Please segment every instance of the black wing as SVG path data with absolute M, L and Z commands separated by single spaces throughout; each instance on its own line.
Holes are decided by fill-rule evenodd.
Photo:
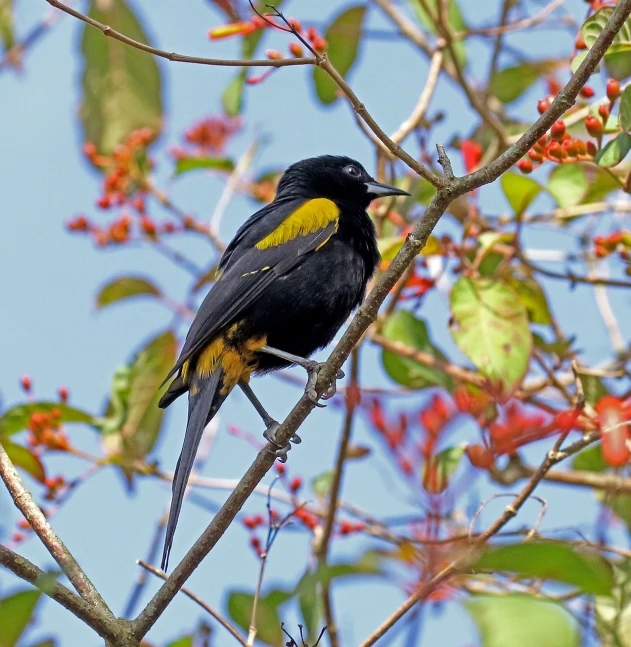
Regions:
M 277 205 L 275 209 L 269 209 L 273 204 L 253 215 L 237 234 L 226 250 L 219 267 L 223 272 L 202 303 L 191 326 L 178 360 L 166 379 L 174 375 L 188 359 L 204 348 L 207 344 L 221 329 L 238 320 L 241 313 L 254 303 L 272 282 L 285 275 L 300 263 L 305 255 L 322 245 L 336 232 L 337 222 L 331 222 L 325 227 L 307 235 L 299 236 L 277 246 L 257 250 L 256 243 L 273 231 L 307 199 L 293 199 Z

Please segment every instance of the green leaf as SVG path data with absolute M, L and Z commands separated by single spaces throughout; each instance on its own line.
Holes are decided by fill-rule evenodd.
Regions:
M 210 169 L 224 171 L 232 171 L 234 168 L 234 164 L 232 160 L 224 158 L 211 158 L 206 157 L 202 158 L 186 158 L 178 159 L 176 164 L 175 173 L 176 176 L 193 170 L 206 169 Z
M 631 563 L 629 559 L 618 563 L 614 567 L 616 585 L 611 595 L 596 597 L 594 607 L 595 611 L 596 627 L 601 639 L 599 643 L 600 647 L 631 647 L 631 578 L 630 569 Z
M 451 32 L 462 32 L 468 29 L 456 0 L 449 0 L 447 15 L 449 25 Z M 410 0 L 413 8 L 419 21 L 433 34 L 437 33 L 435 22 L 426 11 L 420 0 Z M 466 63 L 466 53 L 464 41 L 462 39 L 454 42 L 454 47 L 457 59 L 461 67 L 465 67 Z M 433 14 L 437 15 L 439 5 L 438 0 L 428 0 L 428 4 Z M 445 51 L 445 59 L 449 60 L 451 56 L 450 52 Z
M 623 91 L 620 99 L 619 112 L 619 123 L 623 130 L 629 133 L 631 130 L 631 83 Z
M 15 38 L 13 20 L 13 0 L 0 0 L 0 40 L 4 46 L 4 50 L 7 51 L 15 44 Z
M 613 42 L 607 50 L 604 57 L 604 64 L 609 76 L 618 80 L 622 80 L 631 75 L 631 18 L 628 18 L 614 38 Z M 591 48 L 600 34 L 613 13 L 615 7 L 603 7 L 587 19 L 581 29 L 582 34 L 587 47 Z
M 552 71 L 559 65 L 558 61 L 554 60 L 547 60 L 545 61 L 528 61 L 515 66 L 505 68 L 494 74 L 491 80 L 490 87 L 490 92 L 503 103 L 508 104 L 520 97 L 525 91 L 537 81 L 541 79 L 544 74 Z
M 575 470 L 595 472 L 602 472 L 608 469 L 609 467 L 602 457 L 602 453 L 600 445 L 594 445 L 587 448 L 574 457 L 572 463 L 572 468 Z
M 229 116 L 233 117 L 237 116 L 241 113 L 243 106 L 243 91 L 245 87 L 245 82 L 247 75 L 247 68 L 243 68 L 234 78 L 225 89 L 221 99 L 224 112 Z
M 335 472 L 333 470 L 329 470 L 314 477 L 311 483 L 312 489 L 316 497 L 320 499 L 328 498 L 331 489 Z
M 0 647 L 14 647 L 17 643 L 32 619 L 35 608 L 41 596 L 41 592 L 37 590 L 24 590 L 0 600 Z
M 586 51 L 582 51 L 572 58 L 570 66 L 571 72 L 574 74 L 578 69 L 587 56 L 588 52 Z M 599 71 L 599 67 L 593 72 L 595 73 Z
M 100 422 L 109 454 L 119 456 L 122 469 L 130 478 L 130 467 L 133 462 L 146 456 L 151 450 L 158 437 L 162 426 L 163 412 L 156 404 L 167 387 L 159 387 L 175 362 L 177 349 L 177 341 L 173 332 L 169 330 L 154 338 L 145 346 L 139 350 L 129 364 L 116 372 L 113 380 L 110 400 L 104 417 Z
M 450 478 L 458 467 L 466 449 L 466 445 L 463 444 L 458 446 L 445 449 L 432 456 L 429 461 L 425 462 L 422 467 L 421 481 L 425 489 L 429 492 L 435 494 L 439 493 L 445 490 L 449 484 Z
M 27 428 L 30 418 L 33 413 L 49 413 L 55 410 L 59 411 L 60 416 L 56 419 L 63 423 L 83 423 L 91 425 L 95 425 L 95 418 L 91 415 L 83 411 L 67 405 L 63 403 L 47 402 L 37 402 L 22 405 L 18 405 L 4 412 L 0 418 L 0 436 L 9 436 Z
M 82 50 L 84 58 L 83 81 L 83 98 L 80 115 L 84 130 L 84 140 L 96 145 L 100 153 L 111 153 L 115 146 L 123 142 L 132 131 L 147 126 L 158 136 L 163 126 L 161 78 L 156 58 L 116 40 L 104 37 L 102 32 L 85 24 L 82 39 Z M 124 0 L 110 0 L 106 2 L 91 0 L 89 17 L 117 29 L 132 39 L 148 44 L 149 40 L 140 22 Z
M 295 593 L 300 594 L 306 590 L 311 591 L 313 585 L 327 585 L 332 581 L 339 578 L 361 575 L 378 575 L 382 573 L 381 565 L 382 555 L 375 551 L 366 551 L 354 562 L 345 562 L 334 564 L 321 564 L 313 571 L 308 571 L 301 579 L 296 587 Z
M 552 323 L 552 319 L 546 297 L 540 285 L 536 280 L 529 277 L 521 277 L 513 276 L 508 281 L 509 285 L 517 292 L 521 302 L 526 309 L 528 313 L 529 320 L 533 323 L 547 325 Z
M 548 342 L 540 335 L 536 333 L 533 333 L 534 344 L 536 348 L 546 353 L 553 354 L 560 358 L 564 358 L 575 340 L 575 336 L 567 339 Z
M 141 277 L 128 276 L 114 279 L 102 287 L 99 291 L 96 297 L 96 308 L 100 309 L 113 303 L 123 300 L 139 296 L 154 296 L 158 297 L 162 296 L 161 291 L 150 281 Z
M 396 382 L 412 389 L 421 389 L 433 386 L 441 386 L 448 390 L 453 390 L 453 383 L 450 377 L 438 369 L 428 367 L 412 359 L 401 356 L 385 349 L 382 353 L 382 362 L 387 373 Z M 383 329 L 383 336 L 391 341 L 400 343 L 412 349 L 426 352 L 443 361 L 448 361 L 444 355 L 430 340 L 425 322 L 417 318 L 409 311 L 400 309 L 393 312 L 387 320 Z
M 598 554 L 577 551 L 572 545 L 564 542 L 548 541 L 520 543 L 490 548 L 471 566 L 472 571 L 507 572 L 525 578 L 537 578 L 553 580 L 572 585 L 589 594 L 608 595 L 611 591 L 614 584 L 613 571 L 610 563 Z
M 500 596 L 476 596 L 466 602 L 465 607 L 477 625 L 480 634 L 482 647 L 531 647 L 538 644 L 547 647 L 579 647 L 581 643 L 580 631 L 574 619 L 559 605 L 541 600 L 531 596 L 516 594 L 509 594 Z
M 400 236 L 394 236 L 392 237 L 380 238 L 377 243 L 380 256 L 382 261 L 392 261 L 396 255 L 400 250 L 406 240 Z
M 587 194 L 583 199 L 584 204 L 601 201 L 607 197 L 612 191 L 620 189 L 620 183 L 608 172 L 594 165 L 590 165 L 586 170 L 587 179 L 589 188 Z
M 588 183 L 582 166 L 578 164 L 557 165 L 552 171 L 549 176 L 548 182 L 545 188 L 553 197 L 560 208 L 566 208 L 574 206 L 580 203 L 587 192 L 588 188 Z
M 536 181 L 529 177 L 517 173 L 507 172 L 501 178 L 501 184 L 504 194 L 514 213 L 518 217 L 522 215 L 531 203 L 541 191 L 541 187 Z
M 257 632 L 257 640 L 271 646 L 276 647 L 282 644 L 283 636 L 278 608 L 285 602 L 291 598 L 293 594 L 289 592 L 280 590 L 274 590 L 258 599 L 256 624 Z M 231 591 L 228 596 L 227 606 L 229 615 L 235 623 L 243 629 L 246 634 L 248 633 L 252 614 L 254 596 L 250 593 L 238 591 Z
M 532 337 L 529 327 L 527 312 L 515 291 L 503 282 L 482 278 L 477 279 L 462 277 L 454 285 L 451 293 L 452 323 L 450 329 L 454 340 L 460 348 L 482 372 L 497 386 L 504 397 L 508 397 L 518 386 L 527 370 L 533 345 Z
M 595 406 L 600 399 L 610 393 L 600 378 L 596 376 L 580 374 L 581 380 L 583 387 L 586 402 L 592 406 Z
M 621 132 L 612 140 L 611 140 L 596 154 L 595 159 L 599 166 L 606 168 L 611 168 L 623 161 L 631 148 L 631 135 L 625 132 Z
M 194 634 L 188 634 L 190 635 L 183 636 L 169 643 L 166 647 L 194 647 Z
M 45 469 L 39 458 L 35 454 L 25 447 L 3 439 L 2 444 L 8 456 L 15 466 L 23 469 L 35 479 L 40 482 L 44 482 L 46 478 L 46 474 Z
M 326 31 L 324 37 L 328 44 L 327 57 L 343 78 L 346 78 L 354 64 L 357 56 L 362 32 L 364 18 L 366 9 L 365 5 L 359 5 L 348 8 L 336 17 Z M 326 105 L 332 104 L 337 98 L 338 87 L 326 72 L 315 66 L 313 72 L 313 77 L 316 93 L 320 101 Z

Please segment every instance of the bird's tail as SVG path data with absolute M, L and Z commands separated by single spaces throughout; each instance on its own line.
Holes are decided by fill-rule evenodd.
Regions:
M 219 366 L 213 371 L 209 377 L 201 379 L 196 378 L 194 384 L 189 392 L 189 413 L 184 442 L 176 467 L 172 487 L 172 496 L 161 565 L 162 570 L 166 571 L 175 531 L 188 479 L 192 469 L 197 451 L 204 429 L 217 412 L 229 393 L 222 393 L 222 381 L 223 369 Z

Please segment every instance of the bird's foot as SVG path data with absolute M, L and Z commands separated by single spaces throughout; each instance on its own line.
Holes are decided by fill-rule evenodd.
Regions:
M 291 449 L 291 443 L 297 444 L 301 443 L 301 437 L 294 433 L 290 438 L 290 442 L 283 446 L 276 440 L 276 433 L 281 424 L 273 420 L 270 420 L 266 425 L 266 429 L 263 434 L 264 438 L 275 447 L 268 450 L 276 456 L 281 463 L 285 463 L 287 460 L 287 454 Z
M 324 363 L 319 363 L 308 359 L 308 364 L 303 366 L 307 371 L 308 377 L 305 392 L 313 404 L 319 407 L 325 407 L 326 405 L 320 403 L 315 387 L 320 370 L 324 367 Z M 340 370 L 336 375 L 334 380 L 324 393 L 322 395 L 320 399 L 327 400 L 334 396 L 336 392 L 336 381 L 345 377 L 344 372 Z

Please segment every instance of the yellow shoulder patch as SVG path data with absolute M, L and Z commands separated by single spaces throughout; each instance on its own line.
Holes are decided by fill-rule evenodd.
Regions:
M 256 244 L 257 249 L 264 249 L 281 245 L 300 236 L 304 236 L 324 228 L 332 222 L 337 222 L 339 218 L 339 209 L 333 201 L 325 198 L 317 198 L 308 201 L 301 206 L 288 217 L 272 232 Z

